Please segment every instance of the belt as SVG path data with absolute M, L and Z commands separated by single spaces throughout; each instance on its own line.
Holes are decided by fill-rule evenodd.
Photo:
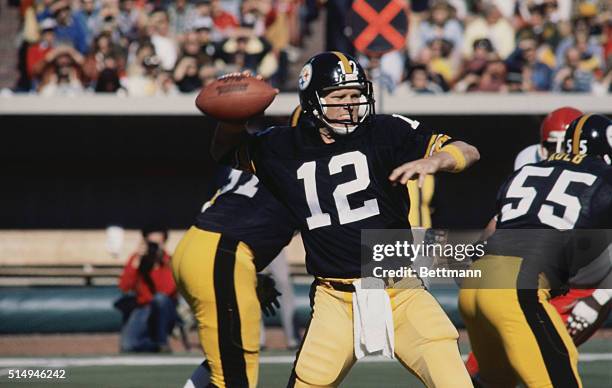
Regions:
M 315 278 L 315 286 L 320 285 L 327 286 L 335 290 L 344 292 L 348 292 L 352 293 L 355 292 L 355 288 L 353 284 L 340 282 L 331 280 L 323 280 L 319 278 Z
M 340 282 L 332 280 L 322 280 L 317 278 L 315 279 L 316 285 L 321 285 L 328 286 L 333 289 L 339 291 L 344 292 L 348 292 L 352 293 L 355 292 L 355 288 L 353 284 Z M 385 289 L 387 288 L 391 288 L 398 282 L 404 278 L 384 278 L 383 280 L 385 285 Z

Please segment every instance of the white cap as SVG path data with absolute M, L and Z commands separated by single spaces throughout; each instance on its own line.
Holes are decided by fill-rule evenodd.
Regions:
M 40 22 L 39 25 L 39 30 L 42 31 L 54 29 L 57 25 L 56 21 L 54 19 L 50 18 L 46 18 Z

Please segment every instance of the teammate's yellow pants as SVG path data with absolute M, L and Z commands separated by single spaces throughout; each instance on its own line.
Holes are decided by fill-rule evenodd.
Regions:
M 540 289 L 492 288 L 496 284 L 484 279 L 482 282 L 474 281 L 464 283 L 459 294 L 459 307 L 467 328 L 473 352 L 479 364 L 481 380 L 488 386 L 501 388 L 514 387 L 519 379 L 528 387 L 582 387 L 577 368 L 578 352 L 555 308 L 549 303 L 550 295 L 548 290 Z M 472 269 L 480 269 L 488 277 L 502 276 L 506 279 L 496 283 L 516 283 L 522 260 L 518 257 L 498 256 L 485 256 L 473 264 Z
M 423 288 L 415 289 L 388 289 L 392 307 L 395 332 L 395 355 L 403 365 L 429 387 L 446 387 L 451 388 L 472 387 L 470 379 L 461 359 L 457 343 L 458 333 L 435 299 Z M 356 361 L 354 354 L 352 301 L 352 293 L 336 290 L 323 283 L 313 287 L 314 295 L 311 290 L 312 317 L 296 360 L 288 387 L 337 387 Z
M 193 310 L 198 323 L 201 344 L 211 370 L 211 383 L 218 387 L 253 387 L 257 386 L 259 347 L 260 321 L 261 315 L 259 302 L 256 293 L 256 274 L 252 253 L 247 245 L 219 234 L 192 227 L 181 240 L 172 259 L 173 272 L 178 288 Z

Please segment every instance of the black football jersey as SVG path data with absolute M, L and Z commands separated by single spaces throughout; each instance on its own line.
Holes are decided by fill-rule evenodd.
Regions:
M 195 224 L 198 228 L 223 234 L 245 243 L 253 250 L 257 271 L 261 270 L 270 263 L 290 241 L 296 229 L 296 222 L 292 220 L 292 215 L 285 207 L 274 198 L 266 188 L 261 185 L 257 177 L 249 173 L 233 169 L 228 174 L 225 184 L 220 188 L 212 199 L 203 205 L 202 212 L 197 216 Z
M 498 212 L 497 230 L 488 240 L 487 253 L 508 256 L 518 256 L 524 259 L 518 286 L 528 288 L 538 286 L 539 274 L 544 273 L 552 288 L 562 287 L 583 268 L 599 257 L 611 241 L 609 231 L 612 225 L 612 168 L 596 157 L 579 155 L 575 156 L 560 153 L 551 155 L 548 160 L 525 166 L 511 175 L 501 188 L 498 195 Z
M 317 129 L 302 124 L 295 127 L 275 127 L 261 133 L 249 143 L 248 156 L 257 175 L 275 197 L 285 205 L 299 222 L 306 253 L 306 263 L 308 271 L 315 276 L 339 278 L 353 278 L 361 276 L 361 229 L 374 229 L 409 228 L 408 217 L 409 201 L 405 185 L 392 185 L 388 178 L 394 168 L 406 162 L 419 159 L 440 149 L 443 144 L 449 142 L 449 137 L 424 128 L 419 122 L 397 115 L 376 115 L 357 127 L 352 134 L 344 137 L 338 136 L 333 144 L 324 144 Z
M 498 229 L 513 228 L 553 228 L 558 230 L 608 228 L 612 227 L 612 168 L 596 157 L 572 156 L 562 153 L 558 153 L 541 162 L 524 166 L 511 175 L 498 192 Z

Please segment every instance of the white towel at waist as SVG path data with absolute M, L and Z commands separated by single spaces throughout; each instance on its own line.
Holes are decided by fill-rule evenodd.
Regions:
M 367 355 L 382 355 L 389 358 L 394 359 L 394 328 L 390 298 L 384 288 L 384 283 L 381 279 L 371 278 L 359 279 L 353 282 L 355 289 L 353 296 L 354 347 L 356 359 L 360 359 Z M 368 288 L 364 289 L 364 279 Z

